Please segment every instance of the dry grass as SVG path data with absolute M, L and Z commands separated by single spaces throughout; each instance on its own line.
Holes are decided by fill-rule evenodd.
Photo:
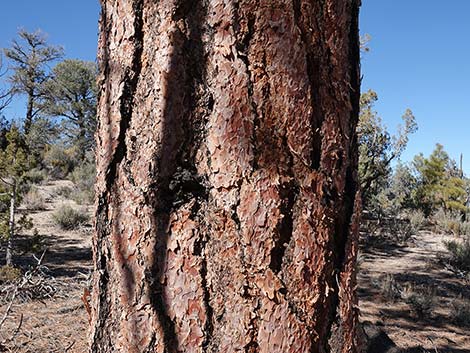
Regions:
M 85 228 L 67 231 L 55 226 L 53 216 L 54 210 L 64 207 L 64 202 L 73 207 L 78 207 L 71 201 L 66 201 L 62 198 L 57 198 L 56 189 L 72 189 L 73 185 L 70 181 L 55 181 L 45 185 L 38 186 L 39 191 L 48 202 L 48 210 L 41 211 L 31 214 L 39 236 L 43 237 L 47 250 L 44 263 L 48 270 L 47 272 L 57 290 L 51 299 L 22 301 L 18 299 L 14 302 L 6 321 L 0 331 L 0 342 L 10 337 L 18 327 L 21 317 L 23 317 L 21 326 L 16 336 L 9 342 L 0 351 L 20 353 L 61 353 L 65 352 L 78 353 L 87 352 L 88 316 L 81 299 L 84 288 L 88 288 L 89 284 L 87 275 L 91 269 L 91 239 Z M 16 258 L 17 263 L 25 269 L 36 261 L 29 255 L 25 254 Z M 0 301 L 0 318 L 6 311 L 8 303 Z M 82 207 L 81 211 L 90 218 L 91 208 Z M 25 238 L 34 236 L 31 230 Z

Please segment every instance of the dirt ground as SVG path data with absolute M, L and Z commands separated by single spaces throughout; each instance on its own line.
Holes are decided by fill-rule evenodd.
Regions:
M 23 318 L 17 337 L 2 348 L 6 352 L 48 352 L 71 352 L 82 353 L 87 351 L 86 347 L 88 319 L 88 315 L 81 299 L 84 289 L 89 285 L 89 275 L 91 271 L 91 221 L 78 229 L 73 231 L 65 231 L 59 228 L 54 222 L 52 216 L 54 212 L 65 204 L 69 204 L 86 212 L 91 216 L 92 207 L 80 206 L 60 195 L 60 190 L 66 188 L 72 188 L 73 184 L 69 181 L 55 181 L 37 187 L 46 201 L 46 210 L 29 213 L 40 235 L 44 235 L 47 248 L 43 262 L 43 270 L 48 279 L 46 283 L 53 287 L 56 292 L 51 299 L 29 301 L 24 303 L 15 302 L 10 314 L 0 332 L 0 342 L 11 336 Z M 38 262 L 30 255 L 16 257 L 16 262 L 21 264 L 24 269 Z M 4 304 L 0 306 L 0 319 L 5 314 L 8 305 Z
M 401 348 L 424 347 L 424 352 L 443 353 L 470 353 L 470 327 L 460 327 L 455 322 L 453 306 L 456 302 L 470 299 L 470 283 L 444 267 L 442 259 L 446 252 L 442 241 L 452 237 L 422 232 L 405 246 L 398 246 L 392 242 L 376 242 L 362 247 L 359 264 L 359 277 L 360 319 L 382 329 Z M 91 222 L 74 231 L 65 231 L 56 226 L 52 217 L 54 211 L 68 203 L 77 208 L 81 208 L 91 216 L 92 208 L 77 205 L 61 196 L 61 189 L 74 187 L 70 181 L 56 181 L 38 187 L 46 202 L 46 210 L 30 213 L 38 232 L 46 238 L 47 249 L 43 264 L 49 283 L 56 292 L 52 299 L 28 301 L 24 303 L 15 302 L 0 332 L 0 342 L 12 336 L 22 319 L 21 325 L 14 339 L 1 348 L 0 352 L 69 352 L 82 353 L 87 351 L 88 316 L 81 299 L 84 289 L 89 286 L 89 275 L 91 271 Z M 402 295 L 422 291 L 432 299 L 431 312 L 417 313 Z M 16 258 L 23 267 L 32 266 L 38 261 L 28 254 Z M 6 311 L 8 301 L 0 305 L 0 321 Z M 388 293 L 396 291 L 399 295 L 393 299 L 386 296 L 385 289 Z
M 454 305 L 470 299 L 470 281 L 453 272 L 444 265 L 447 252 L 442 241 L 453 239 L 453 237 L 425 232 L 421 232 L 404 246 L 397 246 L 390 242 L 363 245 L 360 257 L 358 280 L 359 284 L 360 318 L 362 322 L 369 322 L 380 327 L 401 348 L 423 347 L 425 352 L 442 353 L 448 352 L 459 353 L 470 353 L 470 327 L 460 327 L 456 322 Z M 430 308 L 430 312 L 421 312 L 414 310 L 414 306 L 409 304 L 406 299 L 414 293 L 424 293 L 419 296 Z M 390 292 L 398 294 L 394 299 Z

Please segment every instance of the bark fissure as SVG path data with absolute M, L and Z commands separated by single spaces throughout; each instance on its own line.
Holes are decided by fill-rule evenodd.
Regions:
M 274 246 L 271 250 L 271 261 L 269 266 L 277 275 L 281 270 L 285 252 L 291 240 L 293 233 L 293 228 L 294 216 L 293 218 L 294 207 L 298 193 L 298 186 L 292 181 L 280 185 L 279 193 L 281 198 L 281 202 L 280 211 L 282 215 L 282 218 L 278 226 L 278 237 L 275 242 Z
M 203 292 L 203 301 L 207 316 L 206 322 L 204 326 L 204 339 L 202 343 L 203 352 L 206 352 L 211 342 L 213 332 L 214 324 L 214 312 L 212 307 L 210 303 L 210 296 L 211 290 L 208 283 L 207 278 L 207 260 L 205 250 L 207 244 L 207 240 L 203 234 L 198 240 L 195 245 L 194 251 L 194 255 L 198 256 L 202 259 L 201 266 L 199 270 L 201 278 L 201 285 Z M 194 214 L 198 214 L 199 210 L 198 206 Z
M 107 267 L 108 259 L 105 252 L 106 247 L 103 245 L 103 241 L 109 233 L 104 226 L 109 223 L 106 216 L 108 212 L 107 204 L 101 196 L 98 200 L 96 226 L 96 230 L 102 234 L 102 237 L 94 238 L 95 242 L 94 247 L 101 250 L 100 252 L 95 252 L 95 274 L 94 286 L 98 286 L 100 290 L 98 294 L 97 307 L 96 320 L 94 323 L 94 328 L 91 347 L 93 352 L 100 352 L 112 346 L 108 335 L 108 340 L 106 340 L 106 336 L 108 333 L 105 320 L 109 315 L 110 307 L 106 303 L 109 293 L 108 289 L 109 277 Z
M 134 0 L 133 5 L 134 21 L 133 25 L 134 29 L 133 44 L 133 56 L 131 66 L 124 69 L 123 88 L 121 93 L 119 134 L 117 138 L 118 142 L 112 158 L 107 168 L 107 187 L 109 190 L 115 179 L 118 168 L 126 156 L 127 152 L 126 136 L 133 114 L 135 94 L 142 67 L 142 56 L 144 44 L 143 22 L 144 0 Z
M 234 2 L 234 24 L 233 26 L 237 40 L 235 46 L 239 59 L 244 63 L 247 77 L 247 94 L 250 106 L 251 112 L 253 115 L 253 129 L 251 137 L 251 146 L 253 150 L 252 171 L 258 170 L 258 162 L 257 139 L 256 141 L 257 132 L 260 126 L 260 117 L 257 105 L 254 98 L 254 86 L 252 69 L 250 65 L 250 43 L 253 37 L 255 31 L 256 15 L 255 13 L 250 14 L 246 22 L 246 33 L 243 33 L 240 23 L 239 2 Z
M 321 129 L 324 119 L 324 114 L 322 104 L 322 97 L 320 89 L 322 85 L 321 64 L 327 54 L 323 52 L 321 45 L 313 45 L 311 33 L 314 31 L 321 36 L 323 32 L 318 22 L 315 24 L 315 28 L 310 30 L 304 23 L 305 19 L 303 17 L 302 4 L 304 0 L 293 0 L 294 20 L 296 25 L 299 30 L 301 39 L 306 52 L 306 58 L 307 74 L 310 86 L 310 100 L 312 108 L 311 125 L 312 123 L 312 140 L 311 163 L 312 169 L 319 170 L 320 166 L 322 151 L 322 138 Z M 321 18 L 322 14 L 320 10 L 315 14 L 311 14 L 316 18 Z M 318 4 L 315 9 L 323 9 L 324 4 Z M 320 43 L 326 43 L 323 37 Z

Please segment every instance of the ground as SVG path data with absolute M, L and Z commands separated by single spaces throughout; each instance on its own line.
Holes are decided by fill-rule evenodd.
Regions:
M 470 342 L 469 329 L 455 323 L 453 305 L 470 297 L 470 283 L 444 266 L 446 251 L 442 241 L 453 237 L 421 232 L 405 245 L 400 246 L 393 242 L 378 241 L 362 243 L 359 267 L 360 320 L 384 331 L 399 347 L 410 348 L 419 346 L 425 348 L 413 352 L 454 353 L 470 353 Z M 88 288 L 91 268 L 91 221 L 73 231 L 64 231 L 55 224 L 52 217 L 55 211 L 68 204 L 91 215 L 93 206 L 80 206 L 64 197 L 64 189 L 73 188 L 71 181 L 54 181 L 37 186 L 46 201 L 46 209 L 31 213 L 35 226 L 41 235 L 45 236 L 47 248 L 43 263 L 47 282 L 56 292 L 51 299 L 15 302 L 0 332 L 0 341 L 11 336 L 24 316 L 16 337 L 4 347 L 0 347 L 0 352 L 56 352 L 69 352 L 82 353 L 87 351 L 88 315 L 82 300 L 84 289 Z M 423 312 L 417 312 L 408 302 L 413 293 L 423 293 L 421 297 L 425 299 Z M 25 269 L 38 261 L 30 255 L 21 255 L 16 259 Z M 8 300 L 0 297 L 0 322 L 7 310 Z
M 71 352 L 82 353 L 87 351 L 86 347 L 88 316 L 81 299 L 84 289 L 89 285 L 89 275 L 91 271 L 91 221 L 75 230 L 71 231 L 65 231 L 59 228 L 53 220 L 53 213 L 67 203 L 91 215 L 92 206 L 80 206 L 60 195 L 64 189 L 72 188 L 73 184 L 69 181 L 53 181 L 37 187 L 45 199 L 46 210 L 38 211 L 30 214 L 40 235 L 44 235 L 47 248 L 43 263 L 45 267 L 44 272 L 48 277 L 46 282 L 57 291 L 51 299 L 28 301 L 24 303 L 15 303 L 1 331 L 0 343 L 4 338 L 9 338 L 19 323 L 22 314 L 23 320 L 20 329 L 14 340 L 2 349 L 7 352 L 42 352 L 46 353 L 61 352 Z M 16 259 L 25 267 L 35 264 L 36 260 L 29 255 L 24 255 Z M 0 308 L 0 318 L 4 315 L 7 306 L 5 302 Z
M 422 231 L 401 247 L 391 242 L 379 242 L 363 244 L 360 257 L 358 278 L 359 284 L 360 318 L 362 322 L 368 322 L 380 327 L 398 346 L 403 348 L 424 347 L 424 352 L 443 353 L 470 353 L 470 341 L 469 328 L 455 323 L 455 312 L 454 305 L 470 298 L 470 282 L 444 266 L 447 253 L 443 242 L 455 237 Z M 412 295 L 419 302 L 414 306 L 409 303 Z

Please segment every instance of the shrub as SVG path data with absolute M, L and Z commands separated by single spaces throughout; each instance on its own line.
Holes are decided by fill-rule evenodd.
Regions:
M 43 162 L 51 177 L 58 179 L 65 178 L 70 172 L 77 164 L 76 155 L 75 149 L 68 149 L 63 146 L 57 145 L 52 145 L 49 149 L 44 155 L 44 158 Z
M 408 219 L 395 219 L 389 223 L 390 232 L 393 237 L 400 243 L 406 243 L 412 236 L 416 234 L 416 232 L 413 228 Z
M 33 184 L 39 184 L 48 178 L 47 173 L 45 170 L 35 168 L 30 170 L 25 174 L 25 176 L 26 180 Z
M 22 276 L 22 272 L 21 269 L 11 266 L 5 266 L 7 265 L 0 267 L 0 283 L 8 282 L 12 282 L 18 279 Z
M 378 279 L 377 286 L 381 294 L 385 299 L 395 301 L 401 297 L 402 288 L 397 282 L 393 274 L 387 274 L 382 276 Z
M 74 183 L 76 190 L 73 194 L 73 200 L 80 204 L 89 204 L 93 202 L 94 198 L 94 188 L 96 171 L 95 166 L 93 162 L 87 162 L 75 168 L 70 175 L 70 180 Z
M 84 211 L 75 209 L 68 205 L 59 208 L 53 215 L 54 222 L 61 228 L 67 230 L 72 230 L 77 228 L 89 221 L 89 217 Z
M 72 200 L 76 202 L 77 204 L 82 205 L 88 205 L 93 203 L 94 199 L 94 194 L 93 190 L 76 190 L 71 196 Z
M 436 224 L 438 229 L 446 234 L 450 234 L 459 235 L 464 234 L 463 231 L 468 231 L 469 225 L 462 222 L 460 214 L 453 212 L 447 211 L 440 209 L 432 216 Z
M 450 261 L 451 265 L 458 269 L 462 271 L 470 271 L 470 237 L 468 237 L 462 241 L 455 241 L 455 240 L 444 242 L 445 247 L 446 247 L 450 254 Z
M 460 299 L 462 300 L 456 300 L 452 303 L 451 310 L 450 314 L 453 319 L 454 323 L 460 326 L 470 326 L 470 303 L 468 300 L 464 300 Z
M 422 210 L 414 210 L 409 212 L 406 216 L 409 220 L 411 227 L 415 233 L 422 229 L 425 224 L 426 220 L 426 218 Z
M 31 188 L 31 189 L 28 193 L 24 195 L 22 202 L 23 206 L 27 209 L 33 211 L 41 210 L 45 210 L 46 208 L 46 202 L 44 198 L 39 192 L 36 188 Z
M 55 189 L 55 194 L 58 196 L 60 196 L 66 199 L 69 199 L 71 195 L 73 190 L 70 187 L 66 186 L 61 186 Z
M 435 290 L 430 287 L 415 288 L 412 286 L 407 286 L 402 292 L 402 297 L 409 306 L 412 313 L 413 313 L 418 317 L 430 317 L 433 311 L 435 304 Z

